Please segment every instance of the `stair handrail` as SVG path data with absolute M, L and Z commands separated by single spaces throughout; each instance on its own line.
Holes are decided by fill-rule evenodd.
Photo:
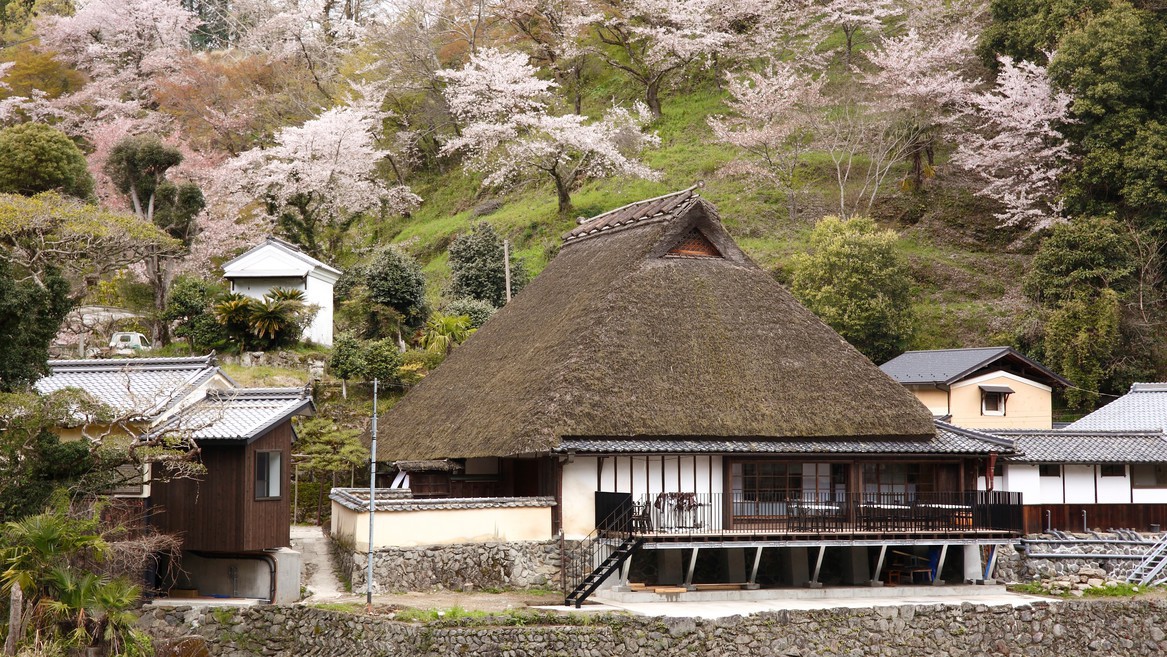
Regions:
M 609 554 L 604 554 L 602 558 L 596 559 L 604 550 L 612 551 L 621 543 L 632 537 L 632 516 L 635 506 L 630 499 L 628 504 L 621 504 L 606 517 L 602 519 L 594 529 L 578 543 L 574 549 L 565 550 L 562 566 L 565 573 L 565 604 L 571 604 L 569 598 L 580 586 L 587 577 Z
M 1148 551 L 1144 558 L 1131 572 L 1127 578 L 1128 583 L 1136 583 L 1142 585 L 1148 585 L 1155 581 L 1155 577 L 1161 573 L 1167 565 L 1167 532 Z

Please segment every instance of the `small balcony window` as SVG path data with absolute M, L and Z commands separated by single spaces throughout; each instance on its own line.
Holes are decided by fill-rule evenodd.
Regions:
M 1101 464 L 1100 469 L 1100 473 L 1102 477 L 1126 477 L 1126 464 Z

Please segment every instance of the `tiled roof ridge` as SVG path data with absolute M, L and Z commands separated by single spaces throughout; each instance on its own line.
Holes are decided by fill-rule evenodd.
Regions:
M 307 385 L 302 387 L 275 387 L 249 388 L 241 387 L 221 389 L 212 389 L 207 391 L 207 396 L 227 400 L 252 399 L 299 399 L 311 396 Z
M 193 370 L 216 366 L 217 362 L 214 352 L 205 356 L 187 357 L 158 357 L 136 358 L 93 359 L 51 360 L 47 364 L 52 372 L 69 372 L 88 371 L 99 372 L 137 370 Z
M 934 424 L 940 429 L 959 433 L 972 438 L 986 442 L 1012 448 L 1014 445 L 1014 441 L 1008 438 L 983 430 L 972 429 L 965 427 L 961 427 L 942 420 L 934 420 Z
M 685 209 L 700 197 L 696 190 L 700 188 L 699 184 L 682 190 L 647 199 L 636 201 L 603 213 L 592 218 L 580 218 L 578 227 L 564 235 L 565 244 L 599 234 L 604 234 L 666 216 L 677 214 L 679 208 Z M 649 214 L 634 214 L 627 212 L 637 208 L 648 207 L 674 197 L 681 197 L 682 203 L 666 206 Z M 628 215 L 621 220 L 608 224 L 608 220 L 623 212 Z
M 1055 436 L 1078 437 L 1095 435 L 1113 437 L 1167 437 L 1164 429 L 1070 429 L 990 429 L 985 431 L 992 431 L 999 435 L 1038 436 Z
M 1008 350 L 1012 348 L 1008 346 L 985 346 L 983 347 L 968 347 L 954 348 L 938 349 L 916 350 L 905 351 L 902 355 L 907 354 L 926 353 L 949 352 L 979 351 L 1000 350 Z
M 1167 392 L 1167 382 L 1136 382 L 1131 385 L 1129 393 L 1162 392 Z

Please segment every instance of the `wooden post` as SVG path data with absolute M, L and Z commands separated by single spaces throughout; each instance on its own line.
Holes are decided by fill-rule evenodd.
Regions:
M 21 628 L 21 613 L 23 605 L 23 597 L 21 588 L 19 583 L 14 583 L 10 593 L 10 602 L 9 621 L 8 625 L 9 631 L 4 644 L 4 655 L 11 656 L 16 655 L 16 644 Z
M 509 303 L 511 299 L 511 277 L 509 255 L 509 240 L 504 240 L 504 267 L 505 275 L 506 301 Z

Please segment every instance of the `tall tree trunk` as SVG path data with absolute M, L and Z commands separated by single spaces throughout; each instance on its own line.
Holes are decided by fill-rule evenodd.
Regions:
M 323 490 L 318 473 L 313 473 L 313 480 L 317 483 L 318 493 L 316 516 L 316 522 L 317 526 L 322 526 Z
M 569 188 L 568 187 L 568 181 L 563 180 L 563 176 L 557 173 L 552 173 L 556 188 L 558 200 L 558 211 L 561 216 L 566 216 L 571 212 L 572 208 Z
M 650 81 L 647 86 L 646 93 L 646 102 L 654 118 L 660 118 L 662 115 L 661 103 L 659 98 L 659 94 L 662 81 L 661 77 L 657 77 Z
M 5 640 L 3 654 L 7 656 L 12 656 L 16 654 L 16 646 L 18 638 L 21 634 L 22 624 L 21 613 L 23 609 L 23 597 L 21 588 L 19 583 L 14 583 L 10 592 L 8 634 Z

